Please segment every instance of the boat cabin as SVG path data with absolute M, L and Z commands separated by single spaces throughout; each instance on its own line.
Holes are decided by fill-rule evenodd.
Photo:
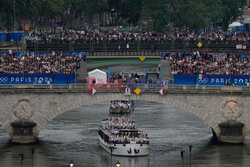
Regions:
M 133 130 L 129 129 L 122 129 L 119 131 L 119 135 L 125 136 L 129 136 L 131 138 L 140 136 L 139 135 L 139 134 L 138 130 L 134 129 Z

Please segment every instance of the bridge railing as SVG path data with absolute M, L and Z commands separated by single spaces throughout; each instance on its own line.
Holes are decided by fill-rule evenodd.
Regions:
M 71 41 L 54 41 L 50 43 L 35 41 L 37 42 L 33 42 L 27 41 L 27 49 L 31 51 L 46 51 L 50 50 L 65 51 L 85 51 L 90 53 L 94 51 L 95 52 L 113 52 L 117 51 L 124 52 L 129 52 L 152 51 L 164 51 L 191 50 L 195 50 L 200 49 L 198 50 L 223 51 L 238 51 L 235 46 L 238 44 L 243 44 L 247 46 L 246 50 L 241 50 L 241 52 L 249 52 L 250 41 L 243 42 L 245 41 L 222 41 L 218 40 L 214 41 L 206 40 L 194 40 L 190 41 L 184 40 L 151 40 L 139 41 L 133 40 L 129 41 L 117 40 L 105 40 L 101 41 L 91 40 L 80 40 L 75 42 Z M 200 42 L 203 44 L 202 48 L 198 48 L 197 44 Z M 127 44 L 129 44 L 129 48 L 126 47 Z M 118 49 L 119 47 L 120 45 L 120 49 Z
M 135 84 L 124 84 L 110 83 L 108 84 L 103 85 L 77 84 L 31 84 L 23 85 L 25 84 L 17 85 L 8 84 L 6 85 L 0 84 L 0 90 L 16 89 L 25 90 L 31 90 L 35 89 L 44 90 L 44 89 L 49 90 L 89 90 L 93 88 L 107 92 L 112 92 L 116 90 L 124 91 L 125 88 L 129 87 L 132 91 L 137 88 L 142 89 L 140 90 L 154 91 L 158 91 L 162 88 L 166 89 L 167 90 L 179 90 L 177 91 L 184 90 L 182 91 L 188 90 L 192 92 L 193 91 L 218 91 L 245 92 L 250 92 L 250 87 L 244 86 L 227 86 L 205 85 L 186 85 L 164 84 L 145 84 L 141 83 Z

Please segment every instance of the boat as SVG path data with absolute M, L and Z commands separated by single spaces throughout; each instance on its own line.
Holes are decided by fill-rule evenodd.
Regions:
M 149 140 L 147 134 L 144 134 L 143 131 L 137 128 L 134 120 L 129 119 L 124 117 L 110 117 L 105 120 L 102 121 L 98 131 L 99 141 L 102 148 L 112 155 L 123 156 L 135 157 L 140 156 L 145 156 L 149 154 Z
M 109 110 L 110 114 L 127 114 L 131 113 L 134 109 L 134 101 L 130 100 L 129 101 L 127 100 L 115 100 L 110 102 L 110 106 Z

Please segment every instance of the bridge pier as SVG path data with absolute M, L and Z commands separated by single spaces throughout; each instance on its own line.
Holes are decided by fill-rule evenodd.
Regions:
M 228 120 L 230 121 L 224 122 L 219 124 L 219 132 L 214 130 L 213 129 L 213 133 L 215 137 L 218 141 L 222 143 L 239 144 L 243 143 L 245 137 L 242 132 L 243 130 L 244 124 L 240 122 L 237 122 L 233 120 Z
M 37 137 L 36 133 L 34 133 L 34 128 L 36 125 L 37 124 L 32 121 L 24 120 L 19 120 L 12 123 L 11 124 L 12 127 L 11 140 L 14 143 L 18 143 L 23 144 L 34 143 L 36 141 Z

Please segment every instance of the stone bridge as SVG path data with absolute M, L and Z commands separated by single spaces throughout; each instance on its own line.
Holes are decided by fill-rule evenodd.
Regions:
M 96 94 L 91 95 L 85 85 L 66 85 L 62 86 L 54 85 L 19 85 L 13 86 L 7 85 L 0 87 L 0 123 L 6 130 L 9 134 L 13 142 L 22 143 L 27 143 L 34 142 L 43 128 L 56 117 L 66 112 L 84 105 L 96 104 L 105 101 L 126 99 L 147 101 L 165 104 L 172 106 L 191 113 L 203 120 L 208 126 L 212 128 L 214 135 L 220 142 L 235 143 L 242 143 L 250 128 L 250 91 L 249 87 L 217 87 L 195 86 L 186 86 L 164 85 L 168 92 L 164 95 L 160 95 L 159 89 L 142 89 L 141 94 L 137 95 L 133 93 L 130 95 L 125 95 L 124 90 L 112 89 L 97 89 Z

